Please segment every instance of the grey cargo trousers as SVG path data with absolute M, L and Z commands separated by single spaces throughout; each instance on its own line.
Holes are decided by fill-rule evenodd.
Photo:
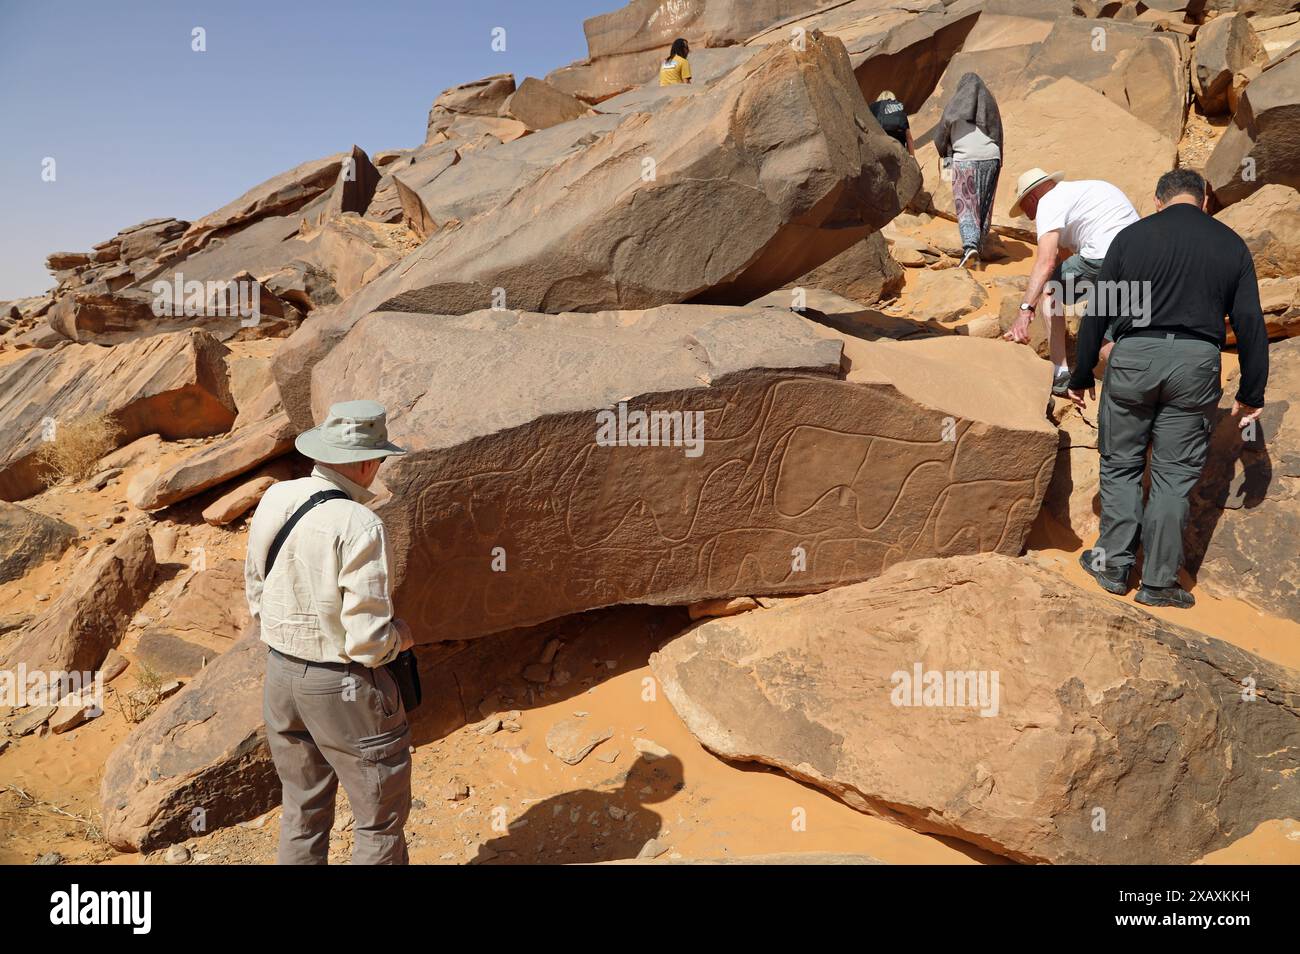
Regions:
M 1183 534 L 1189 511 L 1188 497 L 1201 475 L 1209 445 L 1211 415 L 1221 396 L 1219 348 L 1211 342 L 1168 335 L 1157 337 L 1124 337 L 1114 345 L 1108 359 L 1098 413 L 1099 428 L 1101 520 L 1096 549 L 1110 568 L 1132 567 L 1139 538 L 1143 549 L 1142 583 L 1157 587 L 1174 586 L 1183 560 Z M 1150 447 L 1150 490 L 1144 506 L 1142 482 Z
M 407 864 L 408 860 L 404 829 L 411 803 L 411 737 L 406 714 L 394 677 L 384 668 L 371 669 L 359 664 L 314 663 L 298 660 L 268 649 L 263 708 L 270 751 L 282 784 L 282 811 L 277 864 L 326 864 L 338 785 L 341 779 L 354 817 L 352 864 Z

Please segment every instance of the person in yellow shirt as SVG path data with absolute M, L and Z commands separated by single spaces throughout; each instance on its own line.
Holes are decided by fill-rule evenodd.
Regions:
M 691 72 L 688 60 L 689 52 L 689 46 L 685 38 L 676 38 L 671 46 L 668 56 L 661 64 L 659 76 L 659 85 L 662 86 L 691 83 Z

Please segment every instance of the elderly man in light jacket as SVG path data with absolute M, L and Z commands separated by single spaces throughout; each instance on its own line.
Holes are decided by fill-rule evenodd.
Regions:
M 355 818 L 353 864 L 406 864 L 407 854 L 403 829 L 411 806 L 410 731 L 399 688 L 385 666 L 412 643 L 408 627 L 393 616 L 390 588 L 392 565 L 383 522 L 363 504 L 374 496 L 368 491 L 385 456 L 406 453 L 388 441 L 385 409 L 373 401 L 354 401 L 333 405 L 325 422 L 297 437 L 296 449 L 317 463 L 310 477 L 275 484 L 262 498 L 251 521 L 245 570 L 247 602 L 268 650 L 263 706 L 268 742 L 282 784 L 283 802 L 278 857 L 279 864 L 326 864 L 337 787 L 341 780 Z M 286 535 L 281 531 L 297 515 Z

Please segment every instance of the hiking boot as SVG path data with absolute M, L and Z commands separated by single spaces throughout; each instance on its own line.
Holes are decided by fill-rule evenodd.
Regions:
M 1054 372 L 1052 387 L 1052 394 L 1059 397 L 1067 397 L 1068 385 L 1070 378 L 1070 373 L 1067 367 Z
M 1130 567 L 1111 568 L 1104 565 L 1099 569 L 1094 569 L 1093 550 L 1086 550 L 1080 555 L 1079 562 L 1082 568 L 1092 576 L 1103 589 L 1110 593 L 1121 596 L 1127 592 Z
M 1176 585 L 1164 587 L 1156 587 L 1143 584 L 1135 597 L 1136 602 L 1150 606 L 1184 608 L 1189 608 L 1195 605 L 1195 597 L 1180 586 Z

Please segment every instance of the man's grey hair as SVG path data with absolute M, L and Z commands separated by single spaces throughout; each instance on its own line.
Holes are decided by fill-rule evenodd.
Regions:
M 1206 182 L 1201 174 L 1191 169 L 1175 169 L 1163 174 L 1158 181 L 1155 190 L 1155 198 L 1162 203 L 1166 203 L 1176 196 L 1185 195 L 1193 197 L 1199 205 L 1204 201 L 1207 190 Z

